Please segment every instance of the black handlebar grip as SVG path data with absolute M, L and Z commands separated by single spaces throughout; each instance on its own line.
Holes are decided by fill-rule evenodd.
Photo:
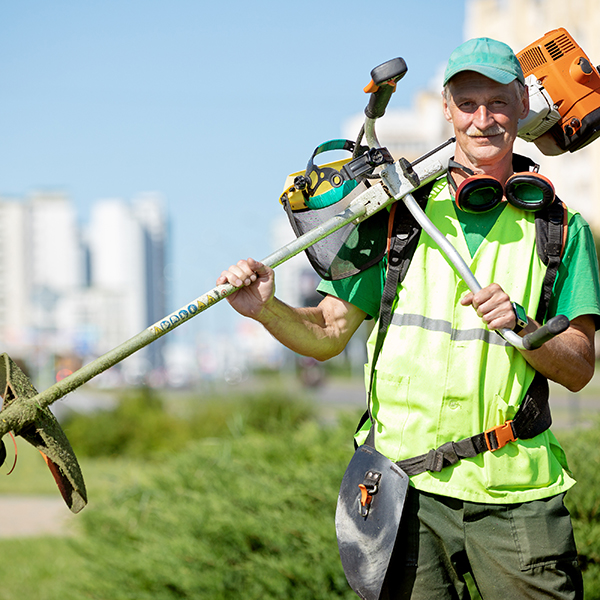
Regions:
M 404 60 L 399 57 L 380 64 L 371 71 L 372 85 L 378 89 L 374 90 L 365 109 L 365 115 L 369 118 L 375 119 L 383 116 L 392 94 L 395 90 L 395 85 L 388 85 L 389 81 L 394 84 L 402 78 L 407 73 L 407 66 Z M 370 91 L 368 85 L 365 91 Z
M 569 319 L 564 315 L 557 315 L 549 320 L 546 324 L 535 331 L 524 336 L 523 340 L 523 344 L 526 350 L 531 350 L 539 348 L 545 343 L 557 335 L 563 332 L 569 327 L 570 323 Z
M 391 80 L 398 81 L 407 73 L 407 65 L 403 58 L 399 57 L 385 62 L 372 69 L 370 74 L 373 81 L 376 85 L 380 85 Z

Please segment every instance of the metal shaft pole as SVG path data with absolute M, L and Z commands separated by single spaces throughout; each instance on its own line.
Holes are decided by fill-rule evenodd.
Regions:
M 39 409 L 46 407 L 149 344 L 183 324 L 233 293 L 237 288 L 228 284 L 215 287 L 209 291 L 83 367 L 32 398 L 22 399 L 9 405 L 2 411 L 0 421 L 0 437 L 29 421 Z M 262 262 L 268 266 L 274 268 L 346 225 L 363 221 L 391 204 L 397 200 L 382 183 L 377 183 L 361 194 L 343 211 L 266 257 Z M 444 172 L 450 149 L 444 148 L 437 152 L 432 153 L 416 167 L 422 185 L 434 179 Z M 396 183 L 396 191 L 401 190 L 402 195 L 414 191 L 415 186 L 400 176 Z

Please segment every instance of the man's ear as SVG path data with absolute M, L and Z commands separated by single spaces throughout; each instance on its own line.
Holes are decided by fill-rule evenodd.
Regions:
M 530 108 L 529 91 L 529 87 L 525 85 L 525 90 L 523 94 L 522 102 L 523 106 L 522 113 L 520 117 L 520 119 L 525 119 L 529 113 Z
M 448 105 L 448 101 L 447 96 L 449 96 L 449 92 L 443 91 L 442 92 L 443 112 L 444 116 L 449 123 L 452 123 L 452 118 Z

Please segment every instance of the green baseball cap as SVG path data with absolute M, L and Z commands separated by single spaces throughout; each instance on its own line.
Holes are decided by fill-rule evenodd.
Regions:
M 524 78 L 521 65 L 510 47 L 504 43 L 488 38 L 476 38 L 467 41 L 456 48 L 450 56 L 444 76 L 443 86 L 455 75 L 464 71 L 474 71 L 502 84 L 508 84 L 517 78 L 524 85 Z

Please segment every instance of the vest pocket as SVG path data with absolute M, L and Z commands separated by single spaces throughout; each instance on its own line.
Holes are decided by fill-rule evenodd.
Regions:
M 544 433 L 529 440 L 519 440 L 509 443 L 503 448 L 494 453 L 485 453 L 485 465 L 486 487 L 489 491 L 506 492 L 548 487 L 561 476 L 562 467 L 550 450 L 547 445 L 547 437 Z
M 372 393 L 372 414 L 377 423 L 375 432 L 376 446 L 379 451 L 392 460 L 399 460 L 404 440 L 404 436 L 410 421 L 411 411 L 409 397 L 410 377 L 387 372 L 376 369 L 374 377 Z M 379 403 L 379 398 L 384 398 L 383 404 Z

